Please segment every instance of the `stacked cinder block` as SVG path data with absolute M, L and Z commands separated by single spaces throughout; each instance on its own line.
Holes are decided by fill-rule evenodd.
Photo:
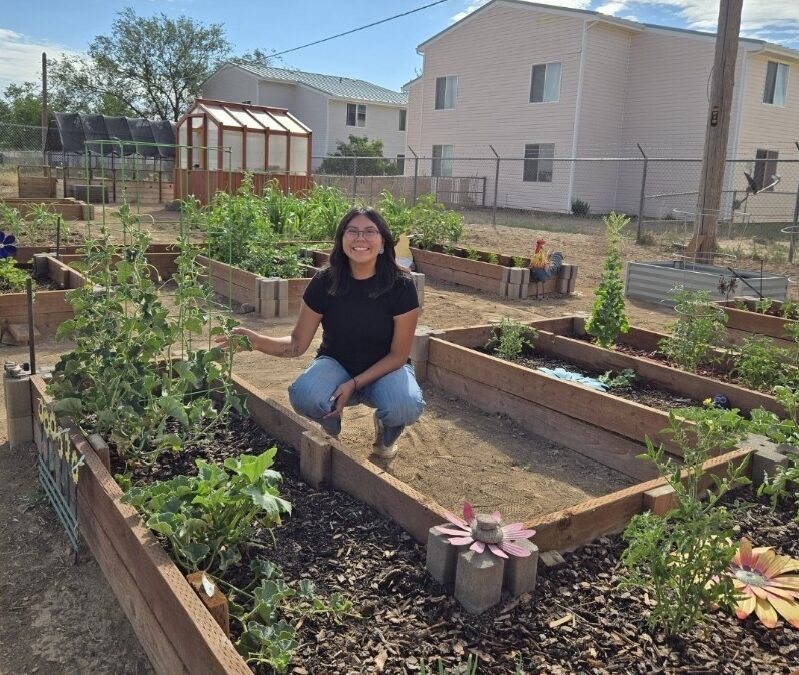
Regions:
M 422 273 L 411 272 L 412 279 L 417 292 L 420 307 L 423 307 L 424 303 L 425 279 L 425 275 Z
M 256 284 L 257 286 L 258 312 L 264 318 L 282 318 L 289 316 L 289 284 L 288 280 L 277 277 L 258 277 Z
M 12 450 L 24 443 L 33 441 L 33 414 L 30 383 L 30 372 L 13 363 L 6 363 L 4 369 L 4 389 L 9 445 Z
M 528 297 L 530 284 L 530 272 L 529 268 L 520 268 L 502 267 L 502 277 L 499 286 L 499 292 L 500 296 L 512 299 L 525 299 Z

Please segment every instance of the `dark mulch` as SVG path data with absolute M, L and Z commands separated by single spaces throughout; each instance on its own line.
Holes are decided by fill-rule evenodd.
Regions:
M 650 385 L 640 380 L 634 380 L 630 386 L 612 388 L 605 392 L 611 395 L 662 410 L 668 410 L 696 405 L 700 404 L 692 398 L 679 396 Z M 565 360 L 528 350 L 515 363 L 535 370 L 540 367 L 555 368 L 561 367 L 569 371 L 595 378 L 605 373 L 605 371 L 585 367 Z M 619 375 L 615 371 L 612 375 Z
M 322 596 L 334 591 L 344 592 L 353 602 L 353 613 L 338 622 L 323 616 L 289 617 L 302 642 L 289 673 L 418 673 L 420 662 L 434 663 L 439 656 L 449 672 L 472 652 L 480 656 L 478 673 L 691 673 L 758 674 L 787 673 L 799 664 L 799 631 L 786 626 L 768 631 L 751 618 L 742 623 L 725 610 L 710 615 L 705 630 L 696 630 L 683 640 L 670 640 L 646 627 L 648 608 L 642 592 L 621 592 L 617 587 L 623 540 L 618 536 L 606 537 L 565 557 L 566 565 L 555 569 L 539 568 L 538 586 L 532 595 L 516 599 L 504 598 L 501 604 L 476 618 L 464 612 L 446 589 L 427 577 L 424 567 L 424 550 L 396 525 L 345 493 L 311 488 L 298 479 L 296 453 L 284 445 L 277 466 L 284 476 L 282 494 L 293 503 L 293 515 L 261 541 L 269 552 L 258 551 L 281 566 L 290 585 L 305 577 L 314 580 Z M 165 455 L 153 471 L 136 470 L 137 480 L 192 472 L 194 456 L 216 461 L 241 452 L 260 452 L 274 442 L 251 421 L 235 420 L 230 437 L 220 430 L 214 438 L 178 457 Z M 788 504 L 771 513 L 763 501 L 743 512 L 738 520 L 741 534 L 749 536 L 757 545 L 773 545 L 782 553 L 799 557 L 799 523 L 792 521 L 793 511 Z M 736 493 L 739 498 L 756 501 L 750 489 Z M 241 585 L 244 572 L 233 573 L 231 580 Z

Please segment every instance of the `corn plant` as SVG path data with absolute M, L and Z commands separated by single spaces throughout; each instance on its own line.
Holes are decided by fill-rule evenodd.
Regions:
M 609 250 L 604 262 L 600 281 L 595 292 L 595 298 L 591 314 L 585 324 L 586 331 L 595 338 L 598 345 L 610 349 L 615 343 L 619 334 L 628 332 L 629 325 L 625 310 L 623 281 L 621 277 L 622 265 L 619 248 L 621 237 L 621 231 L 631 220 L 623 214 L 612 213 L 602 218 L 605 224 Z
M 746 473 L 747 458 L 737 465 L 729 465 L 726 477 L 711 476 L 714 486 L 707 490 L 706 500 L 701 498 L 707 477 L 702 467 L 714 448 L 730 446 L 729 436 L 708 418 L 700 419 L 694 427 L 695 434 L 692 439 L 689 427 L 671 411 L 667 430 L 682 450 L 684 461 L 682 465 L 665 458 L 663 446 L 655 447 L 647 437 L 647 452 L 640 457 L 651 460 L 674 491 L 677 505 L 662 518 L 649 512 L 634 516 L 624 533 L 627 547 L 622 555 L 622 563 L 626 569 L 621 586 L 648 591 L 655 602 L 647 618 L 650 627 L 663 629 L 670 635 L 682 634 L 703 621 L 705 614 L 717 604 L 731 604 L 735 597 L 732 581 L 725 573 L 737 547 L 732 543 L 733 523 L 731 515 L 719 501 L 729 490 L 749 482 Z

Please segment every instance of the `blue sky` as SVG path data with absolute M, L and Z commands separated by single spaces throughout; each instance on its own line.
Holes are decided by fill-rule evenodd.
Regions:
M 223 23 L 231 43 L 239 53 L 253 49 L 284 50 L 427 4 L 431 0 L 263 0 L 103 0 L 41 0 L 29 3 L 22 0 L 0 0 L 0 90 L 11 82 L 38 80 L 41 50 L 53 56 L 63 51 L 82 53 L 95 35 L 108 33 L 117 12 L 130 5 L 142 16 L 160 12 L 173 16 L 185 14 L 205 23 Z M 486 0 L 449 0 L 439 5 L 356 34 L 286 55 L 281 64 L 287 67 L 358 78 L 397 90 L 415 76 L 422 63 L 415 50 L 417 45 L 483 4 Z M 720 0 L 549 0 L 548 4 L 595 10 L 634 20 L 670 26 L 714 31 Z M 744 0 L 742 34 L 799 49 L 799 0 Z

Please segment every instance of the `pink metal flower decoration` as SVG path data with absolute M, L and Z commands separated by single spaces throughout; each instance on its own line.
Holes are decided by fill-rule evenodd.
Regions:
M 464 520 L 447 511 L 443 512 L 448 521 L 458 529 L 445 525 L 441 525 L 434 528 L 440 534 L 448 535 L 449 543 L 456 546 L 467 546 L 478 554 L 484 552 L 486 547 L 494 554 L 502 558 L 507 558 L 511 555 L 518 557 L 528 557 L 532 552 L 517 542 L 529 539 L 535 534 L 535 530 L 524 529 L 524 523 L 514 523 L 502 527 L 500 511 L 494 511 L 491 515 L 475 514 L 472 505 L 464 501 L 463 512 Z

